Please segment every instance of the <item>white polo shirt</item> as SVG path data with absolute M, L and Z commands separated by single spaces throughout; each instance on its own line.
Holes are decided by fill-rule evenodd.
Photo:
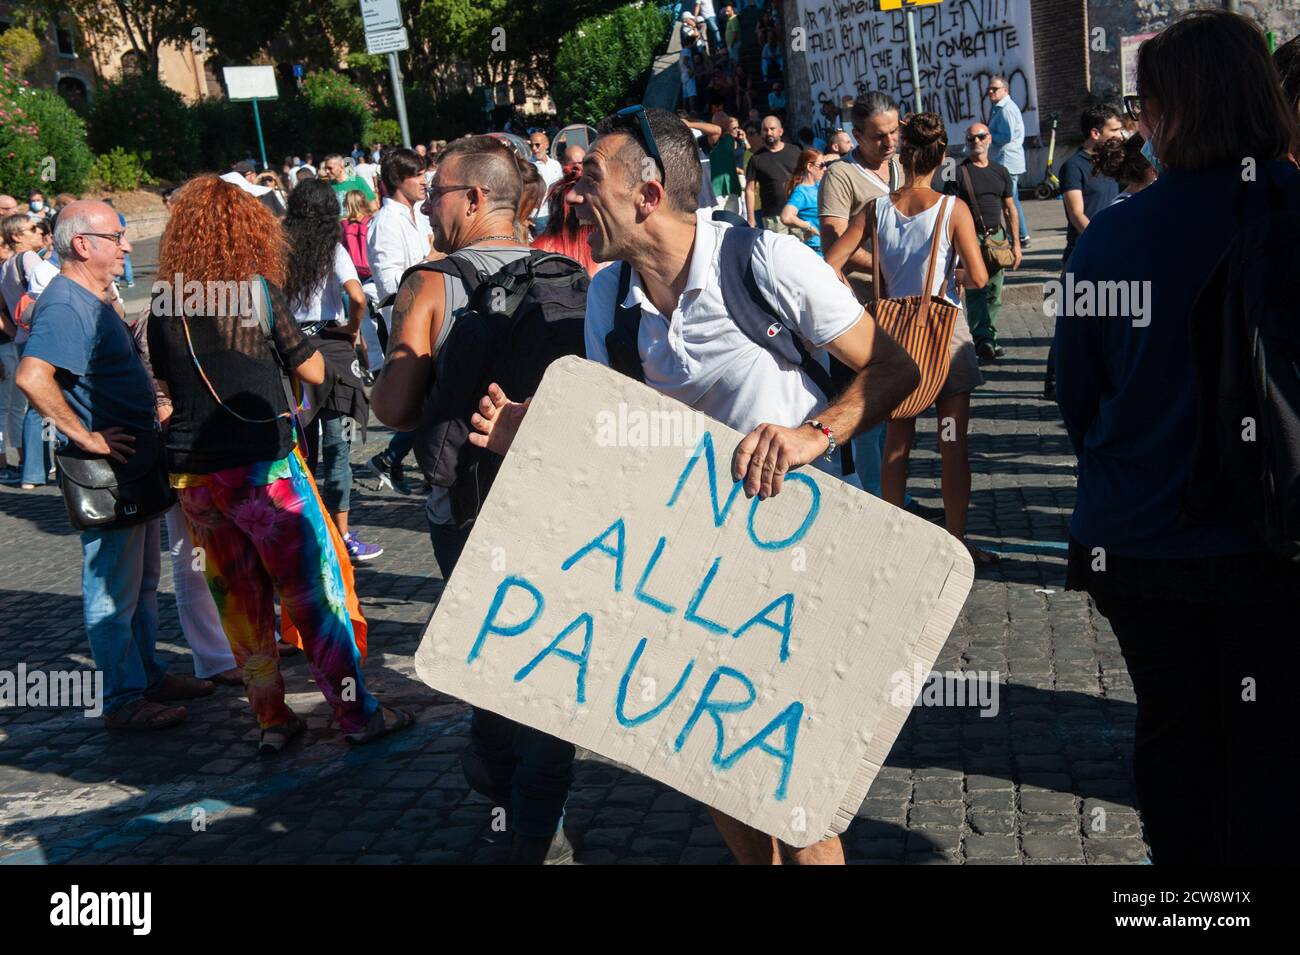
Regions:
M 647 385 L 745 434 L 764 422 L 795 428 L 825 406 L 824 396 L 802 369 L 753 342 L 728 315 L 719 277 L 721 239 L 727 225 L 712 221 L 710 209 L 696 213 L 696 236 L 685 288 L 673 314 L 665 318 L 645 295 L 635 271 L 624 305 L 640 305 L 642 312 L 638 341 Z M 864 310 L 821 257 L 794 237 L 765 231 L 754 248 L 755 281 L 812 348 L 819 350 L 858 323 Z M 621 263 L 616 263 L 593 276 L 587 299 L 585 333 L 587 358 L 609 365 L 604 338 L 612 330 Z
M 368 259 L 379 302 L 396 292 L 403 272 L 409 267 L 426 258 L 429 253 L 432 230 L 427 217 L 417 209 L 411 209 L 389 197 L 384 199 L 380 210 L 372 217 L 368 227 L 367 238 Z M 392 307 L 383 311 L 386 319 Z

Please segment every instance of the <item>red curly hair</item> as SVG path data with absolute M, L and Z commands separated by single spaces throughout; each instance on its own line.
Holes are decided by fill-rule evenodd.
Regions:
M 249 193 L 212 175 L 201 175 L 184 184 L 173 196 L 170 218 L 160 241 L 158 278 L 169 282 L 178 272 L 185 282 L 243 281 L 258 273 L 277 285 L 282 285 L 285 279 L 287 250 L 282 228 L 273 213 Z

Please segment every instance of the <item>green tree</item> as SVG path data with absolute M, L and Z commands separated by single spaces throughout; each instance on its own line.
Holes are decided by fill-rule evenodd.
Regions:
M 39 65 L 44 55 L 40 40 L 33 31 L 21 26 L 13 26 L 0 35 L 0 62 L 8 66 L 20 76 L 27 76 Z
M 80 31 L 93 37 L 121 39 L 138 55 L 144 74 L 157 77 L 161 47 L 166 44 L 180 46 L 197 40 L 194 30 L 204 28 L 191 0 L 25 0 L 17 5 L 20 19 L 30 23 L 42 23 L 59 20 L 64 15 L 72 17 Z

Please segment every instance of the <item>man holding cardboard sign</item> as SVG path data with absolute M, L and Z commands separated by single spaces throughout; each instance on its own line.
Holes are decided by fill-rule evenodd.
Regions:
M 918 383 L 915 364 L 876 324 L 822 260 L 793 237 L 728 227 L 695 208 L 702 173 L 692 136 L 681 120 L 667 112 L 636 107 L 601 122 L 599 139 L 583 161 L 583 175 L 569 196 L 581 221 L 590 227 L 593 258 L 623 263 L 597 273 L 587 299 L 587 357 L 615 368 L 745 434 L 732 455 L 733 486 L 724 506 L 715 479 L 714 441 L 707 431 L 691 449 L 668 506 L 673 507 L 693 470 L 709 474 L 714 530 L 723 528 L 740 487 L 751 501 L 748 539 L 760 553 L 793 547 L 816 523 L 821 483 L 791 470 L 810 464 L 840 476 L 835 447 L 882 420 Z M 717 725 L 716 769 L 724 769 L 755 748 L 782 761 L 775 799 L 784 800 L 804 703 L 795 701 L 725 758 L 720 713 L 746 709 L 761 692 L 735 667 L 715 668 L 675 740 L 679 752 L 704 714 Z M 745 864 L 794 863 L 843 863 L 839 836 L 794 846 L 710 806 L 715 822 L 735 857 Z M 788 661 L 796 598 L 792 591 L 754 609 L 754 615 L 734 629 L 702 614 L 702 604 L 726 555 L 714 559 L 682 616 L 711 634 L 731 633 L 736 640 L 757 625 L 781 633 L 778 662 Z M 495 385 L 473 420 L 475 444 L 505 453 L 523 419 L 526 405 L 513 403 Z M 773 541 L 754 530 L 757 507 L 796 479 L 811 502 L 796 532 Z M 616 560 L 614 592 L 620 592 L 625 547 L 634 548 L 621 516 L 564 561 L 565 572 L 600 556 Z M 514 597 L 500 586 L 470 656 L 476 657 L 491 634 L 521 633 L 519 621 L 506 625 L 496 619 L 508 600 L 535 599 L 537 612 L 526 618 L 531 627 L 545 602 L 540 588 L 519 576 Z M 522 671 L 522 682 L 549 653 L 574 662 L 591 654 L 593 618 L 582 614 Z M 668 540 L 662 535 L 636 586 L 636 599 L 663 614 L 679 613 L 676 602 L 652 595 L 647 587 Z M 822 348 L 856 372 L 842 392 L 831 388 L 823 369 L 811 367 Z M 748 702 L 709 700 L 724 676 L 749 687 Z M 574 629 L 586 625 L 586 656 L 558 649 Z M 634 650 L 619 691 L 618 706 L 623 706 L 629 677 L 647 648 L 644 637 Z M 692 667 L 688 665 L 668 698 L 650 712 L 656 715 L 679 695 Z M 755 316 L 759 325 L 776 345 L 756 340 Z M 785 725 L 785 749 L 773 742 Z M 580 682 L 577 703 L 586 694 Z

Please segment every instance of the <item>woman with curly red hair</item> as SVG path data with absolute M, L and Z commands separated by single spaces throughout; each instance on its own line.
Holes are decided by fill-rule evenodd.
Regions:
M 287 270 L 284 236 L 272 212 L 242 190 L 211 175 L 191 180 L 175 194 L 160 248 L 159 269 L 147 335 L 154 375 L 173 403 L 167 438 L 173 482 L 193 538 L 204 559 L 204 571 L 261 730 L 260 751 L 276 753 L 306 726 L 286 705 L 275 637 L 275 595 L 300 633 L 310 668 L 348 740 L 363 743 L 411 723 L 411 715 L 382 707 L 366 689 L 360 668 L 364 621 L 349 609 L 349 579 L 331 523 L 296 445 L 296 399 L 288 392 L 288 373 L 310 385 L 324 381 L 324 360 L 302 335 L 281 289 Z

